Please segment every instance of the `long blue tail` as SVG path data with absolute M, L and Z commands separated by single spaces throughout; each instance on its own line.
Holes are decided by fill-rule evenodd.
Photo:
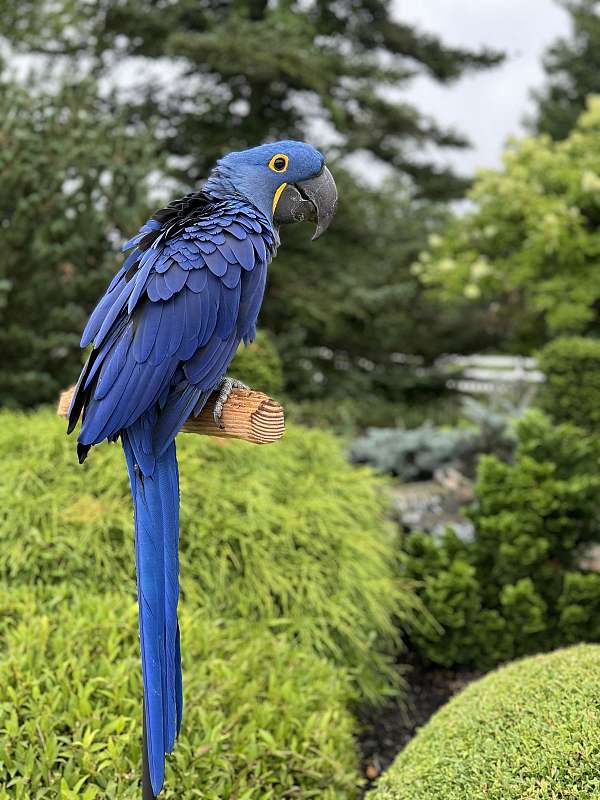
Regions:
M 139 614 L 139 630 L 144 692 L 144 710 L 146 725 L 148 765 L 153 792 L 157 796 L 162 788 L 164 777 L 164 754 L 172 751 L 181 723 L 183 710 L 179 628 L 177 617 L 179 560 L 178 555 L 179 521 L 179 485 L 175 443 L 171 443 L 162 455 L 154 460 L 154 469 L 145 475 L 138 466 L 135 453 L 140 447 L 139 431 L 129 429 L 122 433 L 123 445 L 130 479 L 135 515 L 135 537 Z

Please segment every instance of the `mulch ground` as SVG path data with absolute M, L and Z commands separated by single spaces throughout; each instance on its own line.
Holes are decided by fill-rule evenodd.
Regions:
M 362 732 L 359 738 L 359 745 L 362 756 L 363 774 L 368 781 L 365 792 L 369 790 L 379 775 L 391 764 L 395 757 L 406 745 L 421 726 L 425 724 L 435 711 L 469 683 L 484 674 L 476 671 L 424 667 L 417 663 L 412 663 L 405 675 L 408 686 L 406 702 L 402 707 L 395 701 L 376 709 L 370 708 L 363 709 L 359 714 Z

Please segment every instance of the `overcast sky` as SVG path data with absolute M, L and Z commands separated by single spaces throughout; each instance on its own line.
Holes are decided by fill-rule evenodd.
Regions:
M 531 108 L 528 90 L 544 82 L 540 59 L 546 46 L 558 36 L 569 32 L 568 15 L 552 0 L 419 0 L 395 0 L 396 13 L 400 19 L 418 24 L 423 30 L 440 35 L 445 43 L 476 48 L 485 45 L 505 51 L 508 59 L 502 66 L 465 77 L 450 87 L 442 87 L 425 78 L 416 79 L 409 94 L 419 109 L 431 113 L 438 122 L 456 127 L 472 140 L 473 149 L 465 151 L 445 151 L 441 162 L 450 163 L 463 173 L 470 174 L 479 166 L 492 167 L 499 164 L 502 147 L 508 136 L 523 133 L 522 118 Z

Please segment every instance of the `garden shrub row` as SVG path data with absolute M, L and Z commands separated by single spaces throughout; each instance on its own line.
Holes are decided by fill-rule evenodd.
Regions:
M 600 712 L 600 645 L 580 645 L 571 648 L 518 661 L 500 669 L 471 685 L 434 715 L 400 754 L 394 764 L 382 777 L 376 790 L 368 794 L 369 800 L 502 800 L 564 800 L 568 798 L 595 798 L 600 796 L 600 778 L 598 773 Z

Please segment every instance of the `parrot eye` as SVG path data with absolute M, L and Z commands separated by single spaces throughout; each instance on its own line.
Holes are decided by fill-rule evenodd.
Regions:
M 282 173 L 286 171 L 288 166 L 289 160 L 287 155 L 283 154 L 277 154 L 272 157 L 268 165 L 270 169 L 278 173 Z

